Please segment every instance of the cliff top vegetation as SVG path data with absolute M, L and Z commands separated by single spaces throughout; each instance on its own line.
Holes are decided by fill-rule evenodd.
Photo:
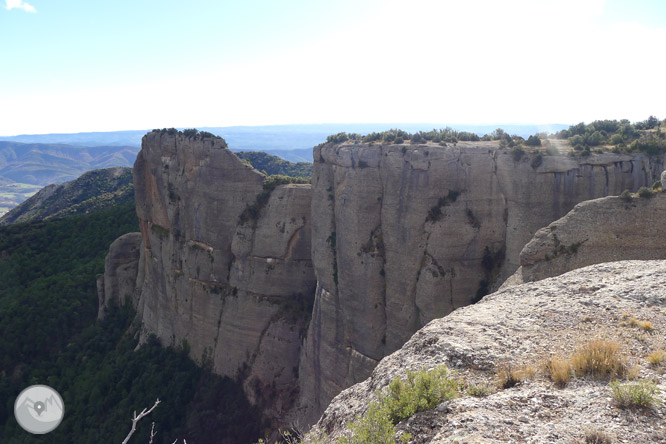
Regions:
M 482 136 L 472 132 L 458 131 L 449 127 L 411 133 L 398 129 L 393 129 L 382 132 L 373 132 L 365 135 L 344 132 L 328 136 L 326 143 L 368 143 L 409 144 L 436 143 L 442 145 L 464 141 L 499 141 L 502 148 L 539 147 L 546 144 L 546 152 L 552 154 L 556 152 L 549 144 L 549 137 L 568 141 L 572 148 L 583 156 L 591 154 L 593 148 L 600 150 L 606 149 L 617 153 L 624 152 L 644 152 L 650 155 L 663 154 L 666 150 L 666 119 L 662 121 L 653 115 L 644 121 L 632 123 L 628 120 L 599 120 L 586 124 L 582 122 L 554 134 L 542 132 L 530 136 L 526 139 L 520 136 L 510 134 L 500 128 Z
M 205 131 L 200 131 L 194 128 L 182 130 L 183 131 L 178 130 L 175 128 L 164 128 L 162 129 L 153 129 L 150 133 L 155 133 L 173 135 L 181 135 L 187 138 L 198 139 L 215 139 L 224 140 L 223 138 L 212 133 Z

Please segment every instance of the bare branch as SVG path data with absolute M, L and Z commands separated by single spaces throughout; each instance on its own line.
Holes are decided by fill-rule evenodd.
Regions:
M 161 400 L 157 399 L 154 404 L 149 410 L 145 408 L 137 415 L 135 410 L 134 412 L 132 422 L 132 427 L 130 431 L 126 437 L 121 444 L 127 444 L 132 436 L 136 430 L 136 426 L 139 420 L 151 413 L 159 404 Z M 151 441 L 152 443 L 152 438 Z
M 151 430 L 149 444 L 153 444 L 153 440 L 155 435 L 155 423 L 153 422 L 152 421 Z

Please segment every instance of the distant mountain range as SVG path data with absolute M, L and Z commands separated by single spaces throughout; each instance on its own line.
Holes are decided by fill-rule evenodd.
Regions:
M 0 142 L 0 177 L 6 181 L 38 185 L 46 185 L 75 179 L 85 172 L 90 170 L 110 167 L 123 166 L 127 167 L 133 164 L 139 149 L 137 146 L 99 146 L 87 147 L 58 144 Z
M 424 123 L 420 124 L 396 123 L 376 124 L 317 124 L 219 127 L 197 127 L 197 129 L 210 132 L 224 138 L 232 150 L 245 151 L 264 151 L 270 153 L 274 150 L 296 150 L 309 149 L 325 141 L 328 135 L 344 132 L 364 134 L 383 131 L 393 128 L 399 128 L 409 132 L 427 131 L 448 126 L 460 131 L 474 132 L 480 135 L 487 134 L 500 127 L 510 134 L 515 134 L 525 138 L 540 131 L 555 132 L 570 126 L 562 124 L 538 125 L 465 125 Z M 142 136 L 151 129 L 109 132 L 95 132 L 64 134 L 23 135 L 7 137 L 0 136 L 0 140 L 27 143 L 54 143 L 84 146 L 140 146 Z

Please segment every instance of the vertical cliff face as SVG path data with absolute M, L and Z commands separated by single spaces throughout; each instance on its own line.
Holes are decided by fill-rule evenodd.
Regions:
M 267 416 L 276 418 L 291 410 L 300 388 L 298 420 L 312 424 L 338 392 L 366 378 L 381 358 L 401 347 L 415 331 L 432 320 L 479 299 L 518 269 L 520 251 L 539 229 L 564 215 L 579 202 L 651 184 L 663 169 L 663 160 L 637 155 L 602 154 L 581 158 L 523 155 L 499 149 L 495 142 L 459 143 L 455 146 L 413 145 L 324 144 L 315 148 L 312 185 L 267 186 L 266 177 L 239 160 L 220 139 L 154 132 L 146 135 L 134 167 L 134 183 L 141 234 L 112 247 L 105 277 L 99 282 L 101 301 L 119 301 L 131 294 L 144 337 L 153 333 L 166 345 L 187 346 L 194 361 L 210 364 L 216 373 L 240 378 L 250 399 L 261 405 Z M 120 254 L 124 244 L 139 246 L 137 254 Z
M 137 283 L 138 300 L 137 309 L 143 336 L 154 333 L 164 344 L 188 347 L 192 358 L 197 362 L 210 364 L 216 373 L 242 378 L 249 398 L 278 414 L 294 400 L 287 395 L 295 389 L 300 342 L 308 319 L 300 307 L 311 302 L 315 284 L 310 257 L 310 209 L 311 191 L 309 185 L 283 185 L 276 187 L 262 205 L 257 205 L 257 196 L 263 192 L 264 176 L 240 160 L 228 150 L 222 139 L 196 138 L 154 132 L 145 136 L 134 167 L 137 212 L 142 236 Z M 256 211 L 250 213 L 247 209 L 253 205 Z
M 312 256 L 318 283 L 314 309 L 300 363 L 302 405 L 308 421 L 313 421 L 339 391 L 367 377 L 380 359 L 400 347 L 418 329 L 433 319 L 444 316 L 456 308 L 473 303 L 517 269 L 520 251 L 537 229 L 562 216 L 578 202 L 651 184 L 663 162 L 653 165 L 648 157 L 607 154 L 580 159 L 545 155 L 540 162 L 530 155 L 519 157 L 488 143 L 459 143 L 455 146 L 351 145 L 326 144 L 315 148 L 314 155 L 312 215 L 313 219 Z

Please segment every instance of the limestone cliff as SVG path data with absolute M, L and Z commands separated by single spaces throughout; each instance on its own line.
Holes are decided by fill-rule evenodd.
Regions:
M 445 365 L 456 372 L 459 381 L 472 385 L 489 387 L 490 395 L 483 397 L 474 397 L 464 393 L 458 398 L 441 404 L 435 409 L 416 414 L 396 425 L 398 433 L 411 433 L 410 443 L 533 443 L 616 442 L 649 443 L 666 442 L 666 379 L 662 365 L 651 365 L 646 358 L 648 354 L 665 346 L 663 332 L 666 327 L 666 261 L 627 261 L 594 265 L 559 276 L 498 291 L 477 304 L 459 309 L 444 318 L 435 320 L 420 330 L 400 349 L 380 362 L 368 379 L 340 393 L 332 402 L 317 425 L 330 442 L 347 433 L 347 423 L 366 411 L 376 392 L 383 390 L 394 377 L 405 377 L 406 370 L 426 370 Z M 600 338 L 617 343 L 627 364 L 633 367 L 636 377 L 655 382 L 657 405 L 650 410 L 620 409 L 615 405 L 608 379 L 575 378 L 563 388 L 558 388 L 539 370 L 549 356 L 567 356 L 591 339 Z M 517 367 L 532 366 L 537 372 L 513 388 L 497 388 L 496 369 L 509 364 Z M 654 333 L 647 333 L 625 321 L 630 317 L 651 323 Z M 596 430 L 608 437 L 609 441 L 584 441 L 585 430 Z
M 368 377 L 381 359 L 403 345 L 422 326 L 480 298 L 518 268 L 520 250 L 540 228 L 563 216 L 579 202 L 651 184 L 663 167 L 663 160 L 637 155 L 602 154 L 582 158 L 523 155 L 500 149 L 495 142 L 411 145 L 327 144 L 315 147 L 312 185 L 267 186 L 266 178 L 231 153 L 222 139 L 185 136 L 162 131 L 146 135 L 134 167 L 137 212 L 142 230 L 135 291 L 128 291 L 126 282 L 114 284 L 113 258 L 102 282 L 104 300 L 119 300 L 131 293 L 136 304 L 143 337 L 153 333 L 165 344 L 188 347 L 193 360 L 209 363 L 218 374 L 241 377 L 250 398 L 265 407 L 268 416 L 278 417 L 291 407 L 300 389 L 298 420 L 312 424 L 338 392 Z
M 564 217 L 537 231 L 534 237 L 523 249 L 520 254 L 520 267 L 516 272 L 503 286 L 535 281 L 562 274 L 568 271 L 599 263 L 633 259 L 639 260 L 658 259 L 666 259 L 666 195 L 659 193 L 652 198 L 627 197 L 629 198 L 609 197 L 580 203 Z
M 305 330 L 315 286 L 310 255 L 310 209 L 311 191 L 309 185 L 281 185 L 270 191 L 263 188 L 265 176 L 239 160 L 221 139 L 155 131 L 146 135 L 134 166 L 135 199 L 141 231 L 141 242 L 136 281 L 136 304 L 143 337 L 153 333 L 166 345 L 185 347 L 196 362 L 209 365 L 218 374 L 241 378 L 250 400 L 261 404 L 267 415 L 276 417 L 294 401 L 300 343 Z M 258 195 L 267 198 L 259 203 Z
M 339 391 L 367 377 L 380 359 L 399 348 L 420 327 L 478 299 L 516 270 L 520 251 L 538 229 L 561 217 L 578 202 L 650 185 L 662 170 L 663 159 L 651 159 L 642 155 L 601 154 L 582 158 L 520 155 L 500 148 L 493 141 L 444 146 L 422 145 L 323 144 L 314 149 L 312 217 L 312 257 L 318 284 L 313 314 L 300 362 L 302 405 L 309 421 L 313 421 Z

